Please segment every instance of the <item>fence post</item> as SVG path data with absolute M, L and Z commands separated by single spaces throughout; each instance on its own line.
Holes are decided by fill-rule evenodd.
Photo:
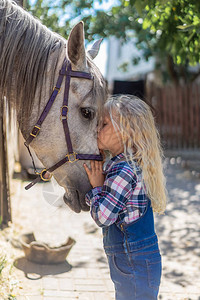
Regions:
M 9 175 L 8 163 L 7 148 L 7 142 L 6 131 L 7 127 L 6 120 L 6 114 L 4 106 L 4 101 L 2 101 L 1 104 L 0 128 L 0 223 L 1 227 L 6 225 L 7 226 L 9 221 L 11 221 L 11 211 L 10 196 Z

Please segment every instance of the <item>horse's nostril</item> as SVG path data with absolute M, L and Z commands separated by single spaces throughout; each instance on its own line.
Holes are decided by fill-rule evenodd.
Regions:
M 78 190 L 76 190 L 77 197 L 80 204 L 80 199 Z
M 67 205 L 72 202 L 72 200 L 66 197 L 64 193 L 63 198 L 64 201 Z
M 71 209 L 77 213 L 80 213 L 81 211 L 80 203 L 79 202 L 77 198 L 78 197 L 68 197 L 67 195 L 67 198 L 64 194 L 63 199 L 66 205 L 68 205 Z

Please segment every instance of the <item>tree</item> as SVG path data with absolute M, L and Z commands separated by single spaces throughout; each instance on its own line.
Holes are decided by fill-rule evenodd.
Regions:
M 196 66 L 200 61 L 200 0 L 194 0 L 118 0 L 117 4 L 109 7 L 106 11 L 101 3 L 105 0 L 75 0 L 72 2 L 68 0 L 58 0 L 54 1 L 50 0 L 36 0 L 34 5 L 30 5 L 29 0 L 26 0 L 26 7 L 45 24 L 53 30 L 58 32 L 67 37 L 70 29 L 70 25 L 82 19 L 85 24 L 86 38 L 90 41 L 98 37 L 108 37 L 113 35 L 120 39 L 124 42 L 135 37 L 137 41 L 136 45 L 141 51 L 146 60 L 153 56 L 157 57 L 157 67 L 163 70 L 163 73 L 167 79 L 171 78 L 176 85 L 182 81 L 186 82 L 194 80 L 200 71 L 191 73 L 190 66 Z M 140 57 L 133 57 L 133 63 L 138 63 Z
M 188 71 L 189 67 L 197 65 L 200 61 L 200 2 L 196 0 L 177 0 L 175 1 L 153 1 L 148 5 L 142 6 L 141 2 L 137 1 L 140 14 L 143 18 L 142 26 L 143 30 L 149 30 L 155 40 L 155 44 L 152 48 L 152 53 L 157 53 L 155 54 L 163 59 L 166 57 L 166 62 L 168 69 L 168 71 L 176 85 L 178 83 L 180 76 L 185 82 L 192 81 L 200 74 L 199 70 L 195 75 Z
M 70 26 L 69 24 L 70 18 L 68 18 L 64 21 L 62 25 L 60 21 L 63 17 L 65 13 L 64 10 L 66 5 L 64 0 L 55 1 L 51 0 L 35 0 L 34 2 L 29 0 L 23 0 L 25 9 L 29 11 L 32 15 L 36 17 L 46 26 L 53 31 L 58 33 L 64 37 L 67 38 L 68 34 L 70 30 Z

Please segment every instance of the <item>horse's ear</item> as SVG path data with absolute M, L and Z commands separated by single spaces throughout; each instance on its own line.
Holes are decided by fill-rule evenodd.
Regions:
M 102 38 L 98 40 L 93 44 L 93 45 L 91 49 L 87 51 L 87 52 L 92 59 L 94 59 L 97 55 L 99 51 L 100 47 L 100 45 L 103 39 Z
M 86 55 L 84 43 L 85 38 L 84 35 L 84 23 L 81 21 L 73 28 L 69 36 L 67 47 L 68 55 L 68 57 L 72 64 L 75 68 L 83 69 L 84 70 L 86 66 Z

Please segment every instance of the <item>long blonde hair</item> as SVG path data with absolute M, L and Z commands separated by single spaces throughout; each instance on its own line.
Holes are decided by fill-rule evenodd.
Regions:
M 165 211 L 167 198 L 166 183 L 164 175 L 162 162 L 163 154 L 161 147 L 159 132 L 156 127 L 153 115 L 150 108 L 146 103 L 135 96 L 129 95 L 119 95 L 108 99 L 105 105 L 105 109 L 109 114 L 112 122 L 115 128 L 119 129 L 122 139 L 124 147 L 124 153 L 128 162 L 132 162 L 136 161 L 141 168 L 144 183 L 147 194 L 151 200 L 153 210 L 158 213 L 162 213 Z M 133 162 L 131 165 L 135 165 Z

